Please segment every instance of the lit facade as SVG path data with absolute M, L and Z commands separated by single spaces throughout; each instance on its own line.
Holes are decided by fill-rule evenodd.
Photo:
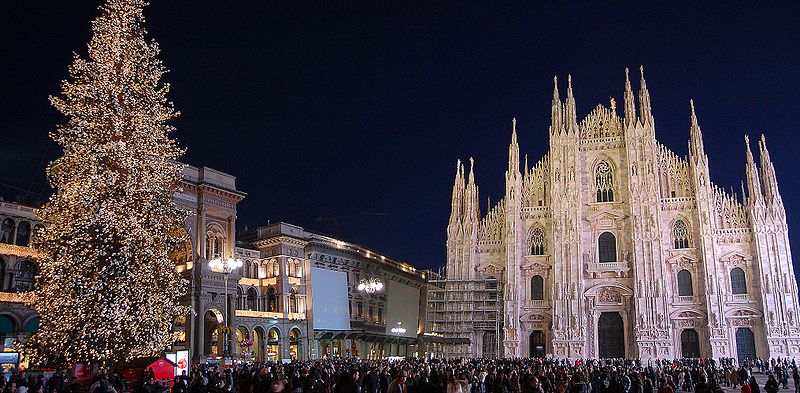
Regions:
M 505 195 L 482 215 L 471 159 L 468 172 L 460 162 L 457 166 L 450 220 L 447 229 L 447 285 L 497 278 L 502 288 L 498 308 L 502 311 L 501 346 L 503 356 L 610 357 L 715 357 L 762 358 L 800 355 L 800 326 L 797 291 L 784 208 L 775 171 L 763 135 L 757 146 L 761 161 L 757 164 L 747 139 L 745 177 L 740 194 L 724 190 L 712 182 L 695 109 L 691 104 L 688 156 L 679 156 L 656 140 L 653 114 L 643 71 L 637 101 L 626 74 L 622 115 L 618 115 L 614 100 L 609 108 L 599 105 L 579 122 L 570 80 L 565 101 L 560 98 L 557 83 L 554 89 L 548 153 L 530 167 L 526 156 L 522 166 L 515 123 L 510 143 Z M 467 353 L 479 356 L 488 351 L 496 330 L 486 325 L 470 332 Z M 473 300 L 451 302 L 442 312 L 452 322 L 468 322 Z
M 40 224 L 36 215 L 37 210 L 31 207 L 18 204 L 0 201 L 0 351 L 13 351 L 17 342 L 25 342 L 32 334 L 38 330 L 39 318 L 35 312 L 25 305 L 23 294 L 30 291 L 33 287 L 37 270 L 35 258 L 37 254 L 30 246 L 32 234 Z
M 425 340 L 416 337 L 424 325 L 425 274 L 409 265 L 392 259 L 365 247 L 306 230 L 296 225 L 280 222 L 245 232 L 238 238 L 241 252 L 260 256 L 252 261 L 255 275 L 255 266 L 267 266 L 266 271 L 270 271 L 269 266 L 279 266 L 278 269 L 288 269 L 288 281 L 240 281 L 242 293 L 263 293 L 277 287 L 276 292 L 289 295 L 280 297 L 280 302 L 290 309 L 303 312 L 303 326 L 298 325 L 298 329 L 309 333 L 300 348 L 304 359 L 336 356 L 345 357 L 378 358 L 389 356 L 424 355 L 428 350 Z M 313 324 L 313 307 L 310 294 L 311 267 L 344 272 L 347 276 L 347 293 L 342 295 L 348 297 L 350 322 L 350 330 L 344 331 L 315 330 Z M 387 332 L 387 323 L 396 312 L 387 299 L 393 295 L 391 281 L 413 288 L 419 296 L 416 304 L 418 319 L 417 326 L 404 326 L 414 333 L 415 338 L 397 337 Z M 358 290 L 358 285 L 363 279 L 379 282 L 384 286 L 373 294 Z
M 386 324 L 391 311 L 387 302 L 388 288 L 372 294 L 358 292 L 357 285 L 361 278 L 376 278 L 384 284 L 394 281 L 416 288 L 424 300 L 424 274 L 407 264 L 399 262 L 363 247 L 311 232 L 291 224 L 277 223 L 243 233 L 237 243 L 236 236 L 237 205 L 247 195 L 236 188 L 236 177 L 210 168 L 186 166 L 180 186 L 173 196 L 177 206 L 190 213 L 185 222 L 186 242 L 170 253 L 177 269 L 189 283 L 189 291 L 181 298 L 195 313 L 175 321 L 174 328 L 177 340 L 168 351 L 188 350 L 194 362 L 221 360 L 225 351 L 225 341 L 220 326 L 229 325 L 228 352 L 235 359 L 276 361 L 334 356 L 378 357 L 417 352 L 418 339 L 399 338 L 386 334 Z M 30 247 L 31 235 L 39 225 L 36 208 L 0 201 L 0 350 L 12 352 L 17 342 L 23 342 L 37 330 L 39 318 L 35 311 L 24 304 L 26 295 L 34 286 L 37 252 Z M 310 270 L 311 266 L 347 272 L 350 309 L 351 330 L 347 331 L 315 331 L 311 323 Z M 209 267 L 209 261 L 216 258 L 242 260 L 242 266 L 226 275 Z M 423 324 L 422 306 L 423 302 L 419 302 L 420 326 L 407 326 L 415 335 Z

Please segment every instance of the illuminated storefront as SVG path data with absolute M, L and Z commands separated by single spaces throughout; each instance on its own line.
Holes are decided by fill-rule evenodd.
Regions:
M 276 361 L 280 359 L 281 352 L 280 343 L 280 331 L 276 328 L 271 328 L 268 333 L 267 346 L 267 360 Z

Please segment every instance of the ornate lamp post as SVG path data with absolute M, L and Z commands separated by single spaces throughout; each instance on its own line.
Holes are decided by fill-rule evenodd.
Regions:
M 397 335 L 398 357 L 400 354 L 400 349 L 399 345 L 400 339 L 400 335 L 405 333 L 407 329 L 402 327 L 402 322 L 397 322 L 398 326 L 391 329 L 392 333 Z
M 361 279 L 357 287 L 358 291 L 363 292 L 370 294 L 374 293 L 379 292 L 383 289 L 384 285 L 379 279 L 375 278 L 368 279 Z
M 228 309 L 229 304 L 228 295 L 228 277 L 233 270 L 242 266 L 242 261 L 238 259 L 230 258 L 223 260 L 218 256 L 210 261 L 209 262 L 209 266 L 211 269 L 222 273 L 224 277 L 225 311 L 225 325 L 223 331 L 223 337 L 224 343 L 223 356 L 227 356 L 229 350 L 228 335 L 230 332 Z

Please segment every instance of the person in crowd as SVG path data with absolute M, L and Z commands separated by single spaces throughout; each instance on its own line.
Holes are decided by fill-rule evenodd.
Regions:
M 389 384 L 387 389 L 387 393 L 408 393 L 405 382 L 407 375 L 404 370 L 399 370 L 394 380 Z
M 779 390 L 779 386 L 778 382 L 773 374 L 769 373 L 771 374 L 768 374 L 768 379 L 764 386 L 764 391 L 767 393 L 777 393 Z

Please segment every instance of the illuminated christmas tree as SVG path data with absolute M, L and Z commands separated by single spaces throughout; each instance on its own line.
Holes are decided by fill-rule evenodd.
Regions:
M 167 255 L 171 248 L 185 239 L 179 236 L 186 215 L 175 206 L 172 195 L 180 180 L 182 165 L 176 161 L 184 152 L 169 135 L 175 129 L 167 123 L 179 115 L 167 97 L 170 85 L 159 82 L 166 70 L 158 58 L 159 48 L 155 42 L 146 40 L 143 14 L 144 0 L 108 0 L 100 9 L 101 15 L 92 24 L 93 36 L 88 46 L 88 60 L 76 55 L 69 69 L 70 79 L 61 83 L 61 96 L 50 98 L 51 104 L 68 118 L 51 136 L 63 149 L 64 155 L 50 165 L 48 176 L 55 193 L 41 211 L 44 228 L 37 233 L 35 246 L 44 256 L 40 262 L 34 305 L 41 317 L 40 329 L 25 346 L 24 351 L 33 364 L 53 364 L 68 365 L 75 362 L 110 364 L 159 353 L 173 342 L 172 324 L 177 316 L 187 316 L 189 309 L 180 305 L 179 299 L 186 291 L 186 284 Z

